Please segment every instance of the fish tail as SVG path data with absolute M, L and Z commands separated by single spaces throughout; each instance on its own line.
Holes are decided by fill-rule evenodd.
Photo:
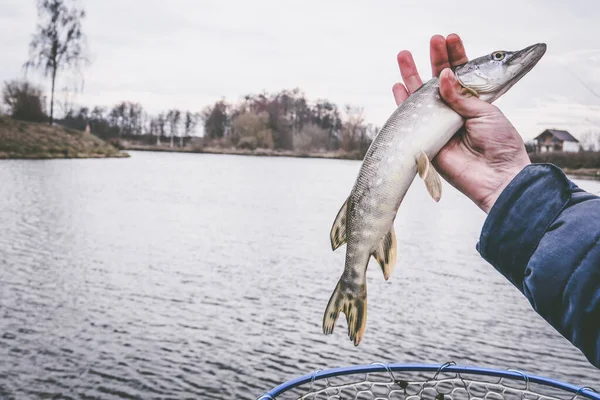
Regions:
M 340 313 L 343 312 L 346 316 L 348 328 L 348 334 L 351 341 L 353 341 L 355 346 L 358 346 L 363 336 L 366 325 L 366 308 L 367 304 L 366 295 L 366 275 L 359 285 L 352 285 L 344 281 L 343 277 L 339 280 L 326 308 L 323 319 L 323 332 L 327 335 L 333 333 L 334 327 Z

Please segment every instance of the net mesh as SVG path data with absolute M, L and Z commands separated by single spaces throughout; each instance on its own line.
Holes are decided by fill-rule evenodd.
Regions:
M 258 400 L 276 399 L 339 400 L 359 399 L 364 400 L 539 400 L 559 400 L 600 399 L 599 395 L 590 388 L 582 388 L 578 390 L 559 389 L 552 385 L 533 382 L 524 374 L 516 372 L 511 377 L 459 372 L 448 372 L 440 369 L 436 373 L 419 371 L 393 371 L 386 366 L 382 372 L 358 373 L 320 378 L 315 374 L 311 380 L 293 387 L 276 396 L 264 395 Z

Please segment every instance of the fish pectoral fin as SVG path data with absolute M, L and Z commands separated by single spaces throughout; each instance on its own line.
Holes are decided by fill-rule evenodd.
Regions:
M 432 198 L 437 202 L 441 199 L 442 189 L 441 179 L 438 172 L 434 168 L 425 152 L 421 151 L 417 161 L 418 171 L 419 175 L 424 181 L 427 189 Z
M 395 232 L 393 224 L 389 232 L 383 237 L 373 255 L 381 267 L 386 281 L 390 278 L 395 266 L 397 253 L 397 245 Z
M 334 251 L 346 242 L 347 238 L 346 229 L 346 222 L 347 210 L 348 198 L 346 200 L 340 209 L 337 215 L 330 232 L 330 237 L 332 249 Z

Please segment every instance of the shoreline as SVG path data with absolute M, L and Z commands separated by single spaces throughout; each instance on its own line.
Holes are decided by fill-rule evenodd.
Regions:
M 183 147 L 185 148 L 174 148 L 143 145 L 122 144 L 120 150 L 111 154 L 95 153 L 71 153 L 47 152 L 28 154 L 9 153 L 4 151 L 0 151 L 0 160 L 40 160 L 63 159 L 98 159 L 121 158 L 129 158 L 132 156 L 127 151 L 162 152 L 173 153 L 183 153 L 206 154 L 250 156 L 259 157 L 280 157 L 326 159 L 359 161 L 364 158 L 358 153 L 350 153 L 337 151 L 323 152 L 304 152 L 284 150 L 258 149 L 254 150 L 244 149 L 211 147 L 197 148 Z M 560 167 L 566 175 L 574 178 L 600 180 L 600 168 L 581 168 L 577 169 Z
M 127 151 L 169 152 L 178 153 L 213 154 L 228 155 L 236 155 L 266 157 L 282 157 L 305 158 L 335 159 L 348 160 L 362 160 L 363 158 L 358 153 L 334 152 L 305 152 L 282 150 L 258 149 L 254 150 L 230 148 L 204 147 L 205 148 L 174 148 L 138 145 L 123 145 L 122 143 L 121 148 Z
M 126 145 L 122 146 L 124 150 L 133 151 L 162 152 L 185 153 L 208 154 L 235 155 L 239 155 L 263 157 L 282 157 L 305 158 L 328 159 L 351 160 L 359 161 L 364 158 L 357 155 L 359 154 L 353 154 L 341 152 L 322 152 L 318 153 L 312 152 L 307 153 L 295 151 L 288 151 L 261 149 L 254 150 L 214 148 L 209 147 L 196 149 L 190 148 L 174 148 L 138 145 Z M 582 168 L 578 169 L 566 168 L 561 168 L 566 174 L 575 178 L 582 178 L 600 180 L 600 168 Z
M 127 152 L 123 151 L 111 155 L 101 154 L 85 154 L 87 153 L 73 155 L 69 154 L 66 155 L 58 153 L 50 154 L 51 153 L 39 154 L 25 154 L 27 155 L 19 154 L 12 154 L 0 152 L 0 160 L 43 160 L 66 159 L 99 159 L 122 158 L 127 158 L 131 157 Z
M 589 179 L 600 180 L 600 168 L 585 168 L 577 169 L 565 168 L 561 168 L 567 176 L 570 176 L 576 178 L 584 178 Z

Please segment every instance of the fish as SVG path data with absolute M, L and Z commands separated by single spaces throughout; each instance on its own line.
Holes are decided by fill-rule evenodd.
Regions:
M 439 89 L 439 77 L 432 77 L 397 107 L 376 135 L 364 157 L 358 175 L 349 195 L 338 212 L 330 232 L 331 247 L 333 251 L 346 244 L 344 270 L 329 300 L 323 316 L 322 328 L 325 335 L 332 334 L 337 320 L 342 311 L 346 317 L 349 338 L 357 347 L 364 336 L 367 316 L 367 298 L 366 271 L 372 255 L 380 266 L 386 281 L 391 277 L 397 260 L 397 244 L 394 223 L 399 208 L 407 192 L 417 175 L 422 179 L 430 196 L 438 203 L 441 199 L 442 185 L 439 173 L 435 169 L 431 161 L 464 124 L 464 119 L 447 105 L 441 97 Z M 546 43 L 538 43 L 516 51 L 498 50 L 450 69 L 463 89 L 489 103 L 493 102 L 505 93 L 534 67 L 546 52 Z

